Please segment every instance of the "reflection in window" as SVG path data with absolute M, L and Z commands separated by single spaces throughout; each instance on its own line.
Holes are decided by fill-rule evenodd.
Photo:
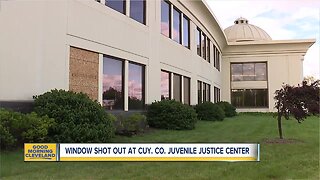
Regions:
M 173 74 L 173 99 L 175 99 L 177 101 L 181 102 L 181 88 L 182 90 L 181 81 L 181 76 L 177 74 Z
M 198 81 L 198 104 L 201 104 L 202 102 L 202 82 L 200 81 Z
M 242 70 L 242 64 L 231 64 L 231 71 L 232 77 L 232 81 L 243 81 Z
M 268 90 L 266 89 L 233 89 L 231 95 L 231 100 L 233 105 L 237 107 L 268 107 Z
M 104 56 L 103 61 L 103 106 L 108 109 L 110 110 L 117 109 L 123 109 L 124 101 L 123 96 L 124 98 L 123 91 L 123 61 L 115 59 L 115 58 L 107 56 Z
M 144 66 L 136 64 L 130 63 L 128 68 L 129 72 L 128 83 L 128 106 L 129 110 L 134 109 L 143 109 L 144 107 Z
M 184 85 L 184 104 L 186 104 L 190 105 L 190 78 L 186 77 L 184 77 L 184 83 L 183 81 Z
M 171 98 L 170 93 L 170 87 L 171 81 L 171 77 L 169 72 L 161 71 L 161 100 L 167 100 Z
M 231 69 L 232 81 L 266 81 L 267 79 L 267 72 L 266 63 L 238 63 L 234 64 L 231 64 Z
M 189 41 L 190 35 L 190 20 L 185 16 L 183 16 L 183 45 L 188 48 L 190 48 L 190 39 Z
M 126 6 L 125 0 L 106 0 L 105 3 L 105 5 L 123 14 L 125 14 L 125 8 L 126 10 L 125 6 Z
M 199 28 L 197 28 L 196 35 L 197 50 L 197 53 L 200 57 L 201 55 L 201 32 Z
M 210 64 L 210 46 L 211 42 L 210 44 L 210 40 L 211 39 L 207 38 L 207 60 Z
M 170 37 L 171 24 L 170 11 L 170 4 L 167 2 L 163 0 L 161 2 L 161 33 L 166 36 L 169 37 Z
M 214 87 L 214 101 L 215 103 L 220 102 L 220 89 L 216 87 Z
M 254 79 L 254 64 L 248 63 L 244 63 L 242 69 L 243 67 L 243 80 L 246 81 L 254 81 L 255 77 Z
M 181 43 L 181 12 L 180 12 L 175 8 L 173 8 L 173 29 L 172 36 L 173 40 L 177 42 L 177 43 Z
M 206 36 L 203 32 L 201 36 L 201 41 L 202 55 L 203 58 L 206 59 Z
M 147 24 L 145 23 L 146 19 L 146 7 L 145 9 L 146 5 L 146 1 L 144 0 L 131 0 L 130 3 L 130 17 L 139 22 L 143 24 Z
M 256 63 L 255 66 L 255 80 L 258 81 L 265 81 L 267 80 L 266 69 L 267 69 L 266 67 L 266 63 Z

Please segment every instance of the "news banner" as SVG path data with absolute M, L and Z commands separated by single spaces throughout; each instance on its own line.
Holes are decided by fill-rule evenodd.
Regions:
M 104 144 L 88 143 L 79 144 L 73 143 L 24 143 L 24 161 L 233 161 L 231 162 L 240 161 L 253 161 L 260 162 L 260 145 L 255 143 L 102 143 Z

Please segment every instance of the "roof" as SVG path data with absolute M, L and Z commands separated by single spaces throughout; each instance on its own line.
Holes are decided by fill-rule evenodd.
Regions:
M 227 37 L 228 42 L 237 42 L 256 41 L 271 41 L 272 39 L 264 30 L 259 27 L 256 26 L 248 23 L 248 20 L 242 17 L 240 17 L 234 21 L 234 25 L 231 26 L 225 29 L 224 31 Z

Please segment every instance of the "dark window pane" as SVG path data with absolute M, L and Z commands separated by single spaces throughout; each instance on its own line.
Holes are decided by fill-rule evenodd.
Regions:
M 146 4 L 145 0 L 131 0 L 130 3 L 130 17 L 143 24 L 145 24 L 145 18 L 146 14 L 145 10 Z
M 184 103 L 190 105 L 190 78 L 184 77 Z
M 201 104 L 202 102 L 202 82 L 200 81 L 198 81 L 198 104 Z
M 214 44 L 213 49 L 213 54 L 214 52 L 213 56 L 214 60 L 213 58 L 214 66 L 216 69 L 216 48 Z
M 171 27 L 170 18 L 170 4 L 165 1 L 161 1 L 161 33 L 166 36 L 169 37 L 170 37 L 170 31 Z
M 162 71 L 161 72 L 161 100 L 168 99 L 170 99 L 170 73 Z
M 266 71 L 267 73 L 266 68 L 266 63 L 255 63 L 255 80 L 258 81 L 265 81 L 267 80 L 267 76 L 266 73 L 267 75 Z
M 105 2 L 106 6 L 107 6 L 121 13 L 125 14 L 125 0 L 106 0 Z
M 254 107 L 255 105 L 255 91 L 254 91 L 251 89 L 246 89 L 244 92 L 244 106 L 247 107 Z
M 173 24 L 172 39 L 177 42 L 180 43 L 181 43 L 181 12 L 180 12 L 176 9 L 174 7 L 173 12 Z
M 183 45 L 188 48 L 190 47 L 190 39 L 189 41 L 190 35 L 190 23 L 189 19 L 185 16 L 183 18 Z
M 199 28 L 197 28 L 196 35 L 197 50 L 197 53 L 200 57 L 201 55 L 201 32 Z
M 202 102 L 206 102 L 206 98 L 207 96 L 206 91 L 207 93 L 206 88 L 207 88 L 206 83 L 203 83 L 202 86 L 203 96 L 202 94 L 203 98 Z
M 267 89 L 258 89 L 260 90 L 256 90 L 256 107 L 268 107 L 268 93 Z
M 220 70 L 220 53 L 217 49 L 217 65 L 216 65 L 219 72 Z
M 144 66 L 135 64 L 129 63 L 129 69 L 128 88 L 128 104 L 129 110 L 134 109 L 143 109 L 144 107 L 144 98 L 145 100 L 144 93 Z
M 123 109 L 123 79 L 123 62 L 119 60 L 113 59 L 115 58 L 105 56 L 103 60 L 103 106 L 110 110 L 117 109 Z
M 211 46 L 210 40 L 211 39 L 207 38 L 207 61 L 210 62 L 210 44 Z
M 231 97 L 231 101 L 232 105 L 234 105 L 236 107 L 243 107 L 244 105 L 243 90 L 232 90 Z
M 255 80 L 254 75 L 255 77 L 254 72 L 254 64 L 252 63 L 244 63 L 243 66 L 243 80 L 246 81 L 253 81 Z
M 206 59 L 206 35 L 203 33 L 202 32 L 201 41 L 202 55 L 203 58 Z
M 232 81 L 241 81 L 243 80 L 242 71 L 242 64 L 231 64 L 231 69 Z
M 245 107 L 249 108 L 260 107 L 268 107 L 268 90 L 266 89 L 239 89 L 235 90 L 232 90 L 231 97 L 231 101 L 234 106 L 239 107 Z
M 180 75 L 174 74 L 173 77 L 173 99 L 175 99 L 177 101 L 181 102 L 181 77 Z

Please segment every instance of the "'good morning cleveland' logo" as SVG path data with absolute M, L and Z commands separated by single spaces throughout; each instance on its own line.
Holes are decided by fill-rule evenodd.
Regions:
M 24 160 L 27 161 L 56 161 L 57 159 L 57 145 L 55 144 L 25 144 L 24 151 Z

